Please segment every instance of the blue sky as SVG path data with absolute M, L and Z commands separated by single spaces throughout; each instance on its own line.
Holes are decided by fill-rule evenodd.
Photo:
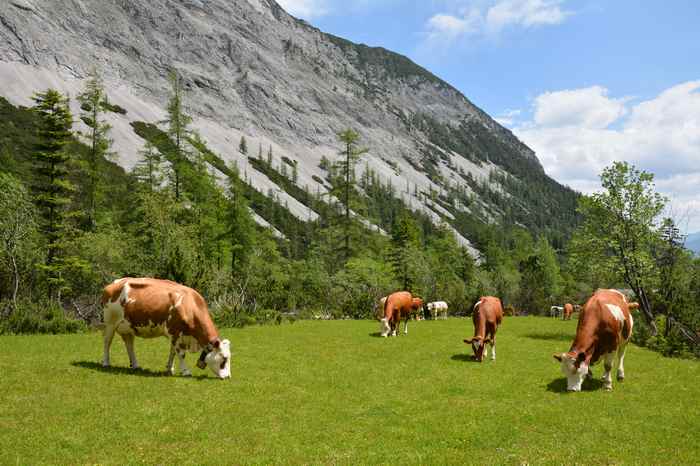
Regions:
M 700 1 L 549 0 L 277 0 L 284 8 L 324 31 L 373 46 L 380 46 L 406 55 L 461 90 L 473 102 L 510 129 L 536 151 L 548 174 L 582 192 L 591 192 L 598 187 L 597 173 L 614 160 L 625 160 L 656 174 L 657 188 L 670 198 L 671 213 L 688 231 L 700 231 Z

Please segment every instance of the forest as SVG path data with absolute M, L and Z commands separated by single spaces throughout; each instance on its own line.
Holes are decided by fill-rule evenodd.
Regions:
M 457 189 L 427 194 L 456 215 L 451 225 L 470 239 L 482 254 L 477 260 L 458 244 L 447 224 L 435 224 L 427 215 L 410 210 L 399 198 L 397 190 L 362 163 L 362 136 L 350 128 L 337 135 L 338 153 L 322 161 L 329 193 L 311 192 L 297 183 L 297 164 L 287 159 L 275 164 L 271 147 L 250 147 L 244 137 L 235 149 L 249 158 L 250 163 L 296 199 L 319 214 L 317 221 L 303 222 L 293 215 L 272 193 L 259 193 L 236 165 L 227 165 L 193 129 L 186 108 L 186 98 L 178 74 L 172 73 L 166 122 L 133 122 L 133 131 L 145 140 L 138 164 L 128 173 L 116 163 L 105 113 L 127 111 L 111 103 L 101 77 L 94 72 L 78 98 L 80 114 L 72 115 L 67 97 L 55 90 L 37 90 L 32 108 L 15 107 L 0 97 L 0 334 L 81 332 L 101 321 L 100 296 L 104 285 L 122 276 L 145 276 L 171 279 L 199 290 L 206 298 L 217 325 L 281 324 L 302 319 L 372 319 L 376 301 L 388 293 L 404 288 L 428 301 L 443 300 L 450 304 L 450 315 L 466 315 L 481 295 L 494 295 L 503 299 L 507 315 L 540 315 L 565 302 L 582 304 L 599 287 L 624 289 L 640 303 L 640 325 L 634 336 L 635 341 L 670 356 L 697 357 L 700 325 L 700 259 L 684 248 L 684 239 L 674 219 L 665 216 L 667 200 L 654 191 L 653 175 L 620 161 L 601 172 L 602 193 L 570 197 L 571 211 L 561 214 L 567 225 L 540 229 L 552 206 L 537 201 L 538 211 L 525 211 L 513 201 L 473 181 L 476 192 L 496 198 L 504 216 L 494 223 L 453 209 L 456 198 L 466 204 L 473 201 Z M 530 197 L 533 191 L 516 180 L 493 173 L 492 180 Z M 252 215 L 257 214 L 275 228 L 261 227 Z M 79 118 L 87 130 L 78 131 L 73 124 Z M 416 125 L 431 128 L 435 124 L 422 119 Z M 547 200 L 547 188 L 536 199 Z M 369 228 L 363 218 L 382 229 Z M 440 137 L 451 138 L 450 132 L 439 132 Z

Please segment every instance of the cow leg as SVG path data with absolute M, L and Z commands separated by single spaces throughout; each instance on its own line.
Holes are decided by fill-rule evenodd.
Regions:
M 408 323 L 410 319 L 410 315 L 407 315 L 405 320 L 404 327 L 404 334 L 407 335 L 408 333 Z
M 602 378 L 603 382 L 603 386 L 605 390 L 612 390 L 612 386 L 611 373 L 613 362 L 614 356 L 614 352 L 610 352 L 605 355 L 604 366 L 604 373 Z
M 621 345 L 618 349 L 617 355 L 619 363 L 618 362 L 617 379 L 618 381 L 622 381 L 625 377 L 624 372 L 624 358 L 626 350 L 627 343 L 626 342 Z
M 136 358 L 134 348 L 134 340 L 135 338 L 133 334 L 129 333 L 120 334 L 125 344 L 129 358 L 130 362 L 130 366 L 133 370 L 139 368 Z
M 172 342 L 170 349 L 168 360 L 166 364 L 166 372 L 171 375 L 174 375 L 174 359 L 176 352 L 175 344 L 173 343 Z
M 103 367 L 110 367 L 110 349 L 112 341 L 116 328 L 115 326 L 106 324 L 103 333 L 104 346 L 103 359 L 102 363 Z
M 186 352 L 183 350 L 177 350 L 177 352 L 179 359 L 180 371 L 182 376 L 191 376 L 192 374 L 189 368 L 186 364 L 185 359 Z
M 496 353 L 495 349 L 496 345 L 495 341 L 495 337 L 492 338 L 491 346 L 492 356 L 491 354 L 491 359 L 495 361 L 496 359 Z

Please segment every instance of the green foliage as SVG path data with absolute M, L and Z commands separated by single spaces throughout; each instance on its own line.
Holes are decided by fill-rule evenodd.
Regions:
M 86 324 L 82 321 L 66 317 L 63 310 L 56 301 L 33 301 L 24 299 L 19 301 L 10 314 L 0 319 L 0 335 L 27 334 L 55 334 L 76 333 L 86 331 Z M 0 310 L 3 304 L 0 303 Z

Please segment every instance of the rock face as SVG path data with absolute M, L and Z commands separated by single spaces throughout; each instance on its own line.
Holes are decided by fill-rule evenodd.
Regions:
M 440 192 L 449 185 L 471 191 L 464 174 L 487 181 L 490 171 L 514 175 L 508 158 L 535 171 L 543 171 L 533 152 L 464 97 L 460 92 L 406 58 L 383 49 L 354 44 L 325 33 L 287 14 L 274 0 L 6 0 L 0 3 L 0 94 L 17 104 L 29 105 L 32 92 L 51 86 L 75 96 L 91 68 L 97 68 L 104 75 L 111 101 L 129 110 L 126 115 L 110 115 L 116 147 L 121 162 L 127 169 L 133 165 L 143 141 L 132 133 L 128 122 L 138 120 L 155 122 L 163 119 L 168 90 L 167 74 L 174 67 L 185 80 L 187 110 L 194 116 L 194 125 L 209 145 L 227 161 L 236 160 L 259 191 L 276 190 L 295 215 L 308 220 L 316 216 L 247 163 L 247 158 L 238 152 L 238 142 L 243 134 L 253 155 L 272 146 L 276 161 L 283 155 L 299 163 L 299 184 L 313 191 L 326 189 L 313 179 L 325 177 L 318 165 L 322 155 L 334 160 L 338 149 L 336 133 L 352 127 L 362 136 L 362 145 L 371 149 L 357 169 L 367 166 L 399 187 L 409 186 L 402 195 L 407 204 L 449 221 L 454 215 L 420 193 Z M 499 149 L 500 156 L 493 159 L 485 148 L 469 143 L 478 136 L 492 141 Z M 484 199 L 477 215 L 485 216 L 494 211 Z M 460 139 L 460 144 L 444 143 L 445 136 Z

